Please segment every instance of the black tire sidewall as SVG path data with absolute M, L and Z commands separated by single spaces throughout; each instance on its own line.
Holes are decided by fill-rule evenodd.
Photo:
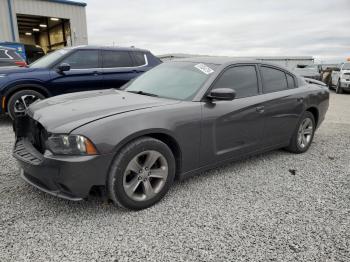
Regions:
M 340 85 L 340 80 L 338 80 L 336 88 L 336 93 L 338 94 L 342 94 L 342 89 Z
M 315 124 L 315 120 L 313 115 L 311 112 L 307 111 L 303 114 L 303 115 L 298 124 L 296 132 L 294 136 L 293 143 L 295 143 L 295 145 L 299 153 L 303 153 L 307 151 L 311 145 L 312 143 L 316 128 Z M 298 131 L 300 127 L 300 126 L 306 118 L 310 118 L 312 121 L 313 126 L 313 130 L 310 142 L 306 147 L 302 148 L 299 146 L 298 141 Z
M 112 164 L 109 172 L 107 189 L 108 188 L 109 195 L 113 202 L 119 206 L 134 210 L 140 210 L 152 206 L 163 198 L 173 183 L 175 176 L 175 160 L 172 152 L 166 144 L 156 139 L 148 137 L 143 137 L 130 143 L 121 150 L 117 155 Z M 167 159 L 169 173 L 165 184 L 161 191 L 152 199 L 145 201 L 137 201 L 130 199 L 124 191 L 123 182 L 124 171 L 131 160 L 136 155 L 147 150 L 154 150 L 159 152 Z
M 45 96 L 39 92 L 32 90 L 23 90 L 16 92 L 10 96 L 10 97 L 7 104 L 7 109 L 9 116 L 13 119 L 15 119 L 14 106 L 15 103 L 19 97 L 26 95 L 34 95 L 40 98 L 41 99 L 45 99 Z

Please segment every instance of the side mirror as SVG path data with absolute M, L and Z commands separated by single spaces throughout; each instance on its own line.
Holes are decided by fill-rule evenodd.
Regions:
M 63 63 L 61 64 L 57 67 L 57 69 L 60 73 L 61 72 L 69 71 L 71 67 L 70 65 L 66 63 Z
M 234 99 L 236 95 L 236 93 L 233 89 L 229 88 L 219 88 L 211 90 L 207 97 L 212 100 L 223 100 L 230 101 Z

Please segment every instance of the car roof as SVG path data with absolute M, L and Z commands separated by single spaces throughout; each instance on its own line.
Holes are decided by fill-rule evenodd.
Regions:
M 78 46 L 66 48 L 67 49 L 77 49 L 102 50 L 107 50 L 124 51 L 136 51 L 149 52 L 149 50 L 132 47 L 123 47 L 115 46 L 117 47 L 107 46 L 89 45 L 80 45 L 82 46 Z
M 12 50 L 16 51 L 16 49 L 14 48 L 3 46 L 0 45 L 0 49 Z
M 199 56 L 201 57 L 184 58 L 180 58 L 169 61 L 181 62 L 181 61 L 185 62 L 202 63 L 206 63 L 220 65 L 228 64 L 243 63 L 253 63 L 266 64 L 275 66 L 283 68 L 283 67 L 273 63 L 267 62 L 252 58 L 253 59 L 242 59 L 238 58 L 236 59 L 231 57 L 211 56 Z
M 200 57 L 184 58 L 180 58 L 172 60 L 170 60 L 170 62 L 174 61 L 175 62 L 184 62 L 203 63 L 219 65 L 223 65 L 238 64 L 240 63 L 243 64 L 252 63 L 257 64 L 261 64 L 273 66 L 284 70 L 290 72 L 288 73 L 292 73 L 289 69 L 283 66 L 279 65 L 275 63 L 268 62 L 257 59 L 251 58 L 253 59 L 242 59 L 238 58 L 236 59 L 231 57 L 213 56 L 198 56 Z

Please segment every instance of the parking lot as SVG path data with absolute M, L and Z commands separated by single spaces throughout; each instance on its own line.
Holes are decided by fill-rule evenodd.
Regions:
M 313 144 L 307 153 L 296 155 L 280 150 L 256 156 L 209 171 L 181 182 L 177 182 L 167 195 L 159 204 L 140 212 L 124 211 L 98 199 L 80 202 L 71 202 L 50 196 L 28 185 L 20 179 L 16 162 L 11 155 L 14 138 L 10 120 L 4 117 L 0 118 L 0 261 L 222 261 L 350 261 L 350 94 L 338 95 L 331 92 L 330 107 L 325 121 L 317 132 Z

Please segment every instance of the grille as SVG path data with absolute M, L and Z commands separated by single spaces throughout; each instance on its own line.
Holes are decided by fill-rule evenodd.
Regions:
M 45 150 L 45 140 L 46 142 L 48 136 L 46 131 L 44 127 L 38 122 L 28 116 L 24 116 L 17 119 L 15 125 L 15 129 L 17 138 L 24 138 L 31 143 L 33 147 L 41 153 L 43 154 Z
M 25 139 L 18 139 L 15 144 L 13 152 L 13 155 L 17 158 L 25 162 L 32 164 L 37 165 L 41 164 L 43 160 L 42 155 L 37 152 L 33 149 L 31 144 Z

